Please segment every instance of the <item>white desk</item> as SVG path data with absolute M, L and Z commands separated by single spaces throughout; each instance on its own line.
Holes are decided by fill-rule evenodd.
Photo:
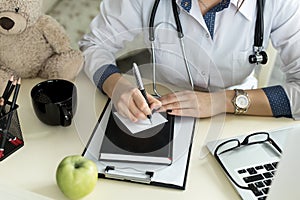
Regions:
M 7 185 L 7 191 L 16 188 L 17 192 L 28 190 L 23 194 L 35 197 L 31 192 L 48 197 L 52 199 L 65 199 L 56 184 L 55 177 L 55 173 L 59 162 L 66 156 L 73 154 L 81 154 L 90 135 L 96 123 L 98 116 L 106 102 L 106 98 L 102 94 L 98 92 L 85 75 L 81 74 L 75 82 L 77 86 L 79 99 L 77 112 L 75 116 L 74 123 L 69 127 L 53 127 L 42 124 L 35 116 L 31 103 L 30 90 L 37 83 L 42 79 L 23 80 L 18 101 L 20 107 L 18 111 L 25 144 L 23 147 L 0 163 L 0 184 Z M 233 200 L 240 199 L 236 192 L 227 180 L 220 167 L 210 154 L 200 156 L 201 147 L 205 144 L 207 134 L 209 129 L 215 129 L 209 132 L 220 134 L 218 137 L 228 137 L 241 134 L 246 134 L 254 131 L 274 129 L 300 123 L 291 119 L 279 118 L 251 117 L 227 115 L 225 119 L 220 116 L 209 119 L 200 120 L 197 122 L 188 175 L 186 189 L 184 191 L 132 183 L 102 179 L 99 179 L 95 190 L 84 199 L 122 199 L 127 200 L 142 199 L 146 200 L 161 199 L 183 200 L 199 198 L 204 199 Z

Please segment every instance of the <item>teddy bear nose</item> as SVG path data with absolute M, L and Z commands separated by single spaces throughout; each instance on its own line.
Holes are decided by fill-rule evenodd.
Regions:
M 7 30 L 11 30 L 9 29 L 13 28 L 14 24 L 15 24 L 14 21 L 9 18 L 5 17 L 1 17 L 3 18 L 0 18 L 0 25 L 3 29 Z

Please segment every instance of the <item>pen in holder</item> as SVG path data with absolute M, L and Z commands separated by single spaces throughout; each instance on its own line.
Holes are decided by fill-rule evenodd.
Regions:
M 1 110 L 0 121 L 0 161 L 4 160 L 6 158 L 13 153 L 19 149 L 23 146 L 24 146 L 24 142 L 22 136 L 21 128 L 20 125 L 17 110 L 19 105 L 15 104 L 12 109 L 12 102 L 7 101 L 7 102 L 3 107 Z

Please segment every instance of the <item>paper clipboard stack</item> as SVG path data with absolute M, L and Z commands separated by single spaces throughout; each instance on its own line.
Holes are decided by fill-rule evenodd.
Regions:
M 172 144 L 172 152 L 173 162 L 167 165 L 148 163 L 141 163 L 118 161 L 101 160 L 102 147 L 107 141 L 108 136 L 107 133 L 111 131 L 113 133 L 110 141 L 114 141 L 112 137 L 116 135 L 116 125 L 111 125 L 110 122 L 112 118 L 112 105 L 109 99 L 103 111 L 101 114 L 97 124 L 82 155 L 94 161 L 98 167 L 98 176 L 101 178 L 105 178 L 140 183 L 184 190 L 185 188 L 188 169 L 194 129 L 194 118 L 174 118 L 174 122 Z M 126 133 L 122 133 L 117 136 L 118 139 L 122 137 L 127 138 Z M 115 148 L 119 153 L 121 144 L 120 142 Z M 134 137 L 129 137 L 131 141 L 136 141 Z M 126 138 L 121 141 L 126 143 Z M 135 143 L 131 142 L 129 143 L 133 145 Z M 143 142 L 143 140 L 139 140 L 138 141 Z

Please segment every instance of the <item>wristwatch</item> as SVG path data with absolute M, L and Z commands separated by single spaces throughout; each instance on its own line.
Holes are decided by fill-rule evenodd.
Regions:
M 245 114 L 247 111 L 250 105 L 250 100 L 247 93 L 243 90 L 239 89 L 234 89 L 235 93 L 235 95 L 232 100 L 232 102 L 234 106 L 235 109 L 234 114 Z

